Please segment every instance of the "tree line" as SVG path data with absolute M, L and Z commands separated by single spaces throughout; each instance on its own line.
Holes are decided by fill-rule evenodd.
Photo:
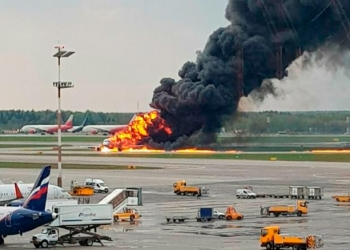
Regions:
M 227 117 L 224 127 L 226 132 L 237 131 L 245 133 L 252 133 L 256 134 L 267 133 L 325 133 L 341 134 L 346 133 L 349 125 L 346 118 L 350 116 L 350 111 L 322 111 L 300 112 L 286 112 L 266 111 L 264 112 L 238 112 L 231 117 Z M 6 110 L 0 111 L 0 128 L 4 130 L 13 130 L 20 129 L 23 125 L 46 124 L 57 124 L 57 115 L 56 111 L 48 110 L 42 111 Z M 87 124 L 96 124 L 100 125 L 109 124 L 127 124 L 135 113 L 123 113 L 117 112 L 109 113 L 88 111 L 84 112 L 75 112 L 69 111 L 62 111 L 62 118 L 64 123 L 67 120 L 70 114 L 74 114 L 73 125 L 80 125 L 86 116 L 88 116 L 88 120 Z

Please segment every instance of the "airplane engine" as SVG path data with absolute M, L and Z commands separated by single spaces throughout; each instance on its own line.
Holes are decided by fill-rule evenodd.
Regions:
M 94 135 L 98 134 L 98 130 L 91 130 L 91 134 L 95 134 Z
M 32 129 L 28 131 L 30 132 L 28 133 L 32 134 L 36 133 L 36 130 L 34 129 Z

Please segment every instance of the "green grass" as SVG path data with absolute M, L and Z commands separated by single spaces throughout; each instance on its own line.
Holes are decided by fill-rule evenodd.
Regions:
M 350 135 L 287 135 L 280 135 L 268 136 L 265 135 L 261 136 L 251 136 L 229 137 L 219 137 L 217 142 L 221 143 L 274 143 L 278 144 L 285 143 L 312 143 L 335 142 L 350 142 Z M 57 136 L 45 135 L 31 135 L 13 136 L 0 136 L 0 144 L 2 141 L 35 142 L 57 142 Z M 62 135 L 62 142 L 92 142 L 97 144 L 102 142 L 104 138 L 108 138 L 108 136 L 82 135 L 73 136 L 67 135 Z
M 0 143 L 3 142 L 32 142 L 57 142 L 57 136 L 45 135 L 34 136 L 30 135 L 26 136 L 27 135 L 24 135 L 20 136 L 0 136 Z M 93 142 L 100 143 L 104 140 L 103 139 L 109 137 L 107 136 L 91 136 L 85 135 L 87 136 L 81 135 L 83 136 L 62 136 L 62 142 Z
M 66 169 L 85 169 L 116 170 L 129 170 L 128 166 L 122 165 L 100 165 L 78 164 L 63 164 L 63 168 Z M 42 168 L 44 164 L 39 163 L 35 163 L 5 162 L 0 162 L 0 168 L 12 168 L 25 169 L 23 168 L 30 169 L 38 169 Z M 156 167 L 146 167 L 136 166 L 135 170 L 151 170 L 160 169 L 162 168 Z M 49 163 L 44 165 L 51 165 L 53 169 L 57 168 L 57 164 L 53 163 Z
M 218 140 L 221 143 L 268 143 L 275 144 L 273 143 L 279 144 L 286 143 L 284 144 L 293 143 L 309 143 L 342 142 L 350 142 L 350 135 L 327 135 L 323 136 L 321 135 L 317 136 L 313 135 L 299 136 L 301 135 L 294 135 L 286 136 L 280 135 L 278 136 L 251 136 L 243 137 L 245 136 L 239 137 L 219 137 Z

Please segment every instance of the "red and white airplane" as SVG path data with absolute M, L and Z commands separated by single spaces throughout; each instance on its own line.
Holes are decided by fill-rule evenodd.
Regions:
M 27 125 L 23 126 L 20 130 L 20 132 L 33 134 L 38 132 L 42 133 L 46 133 L 51 134 L 56 133 L 58 130 L 58 126 L 57 124 L 55 125 Z M 64 132 L 65 132 L 73 127 L 73 114 L 71 114 L 68 119 L 65 123 L 61 125 L 61 131 Z
M 100 132 L 104 134 L 110 133 L 108 134 L 114 134 L 124 129 L 134 120 L 137 115 L 135 114 L 129 122 L 128 124 L 120 125 L 91 125 L 85 126 L 82 130 L 83 134 L 84 133 L 98 134 Z

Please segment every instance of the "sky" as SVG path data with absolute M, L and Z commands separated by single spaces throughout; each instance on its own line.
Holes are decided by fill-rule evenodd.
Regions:
M 56 52 L 54 46 L 59 44 L 76 53 L 70 57 L 62 59 L 61 68 L 61 80 L 74 82 L 75 88 L 62 90 L 62 110 L 82 111 L 125 112 L 148 111 L 153 92 L 163 77 L 178 78 L 177 72 L 186 61 L 195 61 L 197 51 L 203 49 L 210 34 L 218 28 L 229 25 L 224 16 L 227 0 L 111 0 L 31 0 L 2 0 L 0 4 L 0 28 L 2 32 L 0 42 L 0 110 L 14 109 L 35 110 L 57 109 L 57 90 L 52 85 L 58 78 L 57 59 L 52 56 Z M 279 111 L 330 110 L 348 110 L 350 106 L 350 90 L 347 86 L 349 81 L 343 72 L 329 72 L 323 67 L 313 67 L 303 71 L 296 65 L 291 65 L 291 77 L 276 83 L 278 98 L 268 96 L 263 103 L 257 103 L 248 98 L 242 101 L 243 109 L 252 111 L 275 110 Z

